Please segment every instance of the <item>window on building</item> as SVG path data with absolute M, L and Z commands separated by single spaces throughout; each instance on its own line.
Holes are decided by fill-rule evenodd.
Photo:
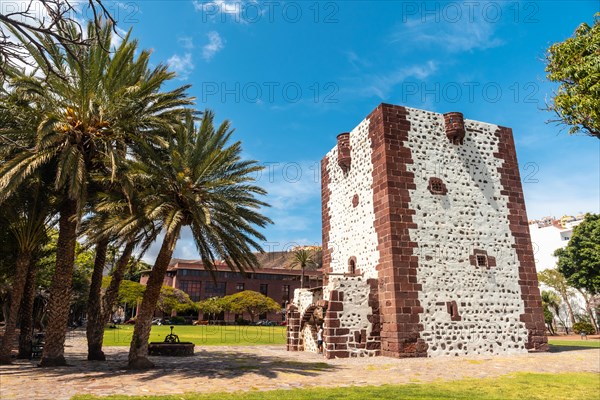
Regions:
M 260 293 L 266 296 L 268 295 L 268 284 L 260 284 L 260 290 L 259 288 Z
M 184 291 L 189 296 L 192 301 L 199 301 L 201 298 L 201 281 L 192 281 L 182 280 L 177 282 L 178 289 Z
M 477 266 L 480 267 L 486 267 L 488 266 L 487 257 L 486 255 L 478 254 L 480 255 L 476 255 Z
M 287 300 L 291 299 L 290 298 L 290 285 L 283 285 L 282 295 L 282 299 Z
M 240 292 L 243 291 L 244 291 L 244 287 L 245 287 L 244 283 L 237 283 L 236 286 L 236 291 Z
M 444 183 L 440 178 L 432 177 L 429 179 L 429 183 L 428 188 L 431 193 L 435 195 L 443 195 L 447 194 L 447 189 Z
M 353 275 L 356 273 L 356 261 L 354 259 L 350 259 L 349 264 L 349 273 Z
M 226 293 L 226 282 L 219 282 L 207 281 L 205 283 L 204 298 L 219 297 L 224 297 Z

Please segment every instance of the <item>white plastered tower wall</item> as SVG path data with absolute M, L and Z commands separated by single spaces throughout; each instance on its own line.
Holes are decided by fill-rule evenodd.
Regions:
M 321 300 L 324 310 L 326 354 L 329 358 L 380 355 L 399 357 L 516 353 L 547 350 L 544 322 L 512 134 L 510 128 L 464 119 L 461 113 L 440 114 L 411 108 L 382 104 L 350 132 L 338 135 L 338 145 L 327 154 L 322 163 L 324 286 Z M 352 259 L 357 273 L 349 267 Z
M 351 153 L 351 168 L 345 173 L 337 163 L 338 153 L 338 147 L 333 148 L 326 157 L 330 160 L 326 168 L 330 178 L 329 188 L 331 195 L 327 206 L 330 210 L 330 226 L 328 247 L 331 253 L 330 272 L 336 274 L 349 273 L 349 261 L 352 257 L 356 257 L 356 268 L 362 273 L 364 278 L 377 278 L 376 267 L 379 261 L 378 240 L 374 224 L 375 219 L 373 201 L 373 169 L 371 143 L 368 133 L 369 120 L 365 119 L 349 133 Z M 357 205 L 352 205 L 356 195 Z
M 445 355 L 492 354 L 526 352 L 527 330 L 519 318 L 524 311 L 519 280 L 519 262 L 514 247 L 515 242 L 509 227 L 507 197 L 501 194 L 502 188 L 498 171 L 503 161 L 493 155 L 498 152 L 498 139 L 494 134 L 499 126 L 465 119 L 466 134 L 462 145 L 454 145 L 448 141 L 444 129 L 444 115 L 415 109 L 407 108 L 411 128 L 406 145 L 411 149 L 413 163 L 408 166 L 415 176 L 416 189 L 411 192 L 410 208 L 416 211 L 413 220 L 418 227 L 410 232 L 411 240 L 418 243 L 419 266 L 416 279 L 423 285 L 418 297 L 424 310 L 420 317 L 423 328 L 421 336 L 428 344 L 428 356 Z M 485 250 L 487 255 L 496 259 L 496 265 L 490 268 L 473 266 L 470 261 L 475 249 Z M 430 177 L 441 178 L 449 192 L 445 195 L 433 195 L 428 188 Z M 447 309 L 447 302 L 456 301 L 461 321 L 452 321 Z

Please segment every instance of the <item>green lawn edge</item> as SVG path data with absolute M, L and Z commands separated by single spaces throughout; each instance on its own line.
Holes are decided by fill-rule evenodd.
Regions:
M 250 387 L 250 391 L 213 393 L 207 394 L 191 393 L 162 396 L 127 396 L 119 395 L 104 397 L 98 397 L 90 395 L 76 395 L 71 400 L 94 400 L 98 399 L 117 400 L 218 400 L 225 399 L 248 400 L 273 400 L 292 399 L 296 400 L 315 399 L 325 400 L 330 399 L 358 400 L 369 399 L 467 399 L 496 400 L 526 399 L 539 400 L 557 399 L 600 400 L 600 374 L 592 373 L 573 373 L 555 374 L 533 373 L 516 373 L 494 378 L 476 379 L 472 378 L 463 380 L 417 384 L 370 386 L 357 386 L 330 388 L 315 388 L 265 391 L 257 391 Z
M 554 339 L 550 337 L 548 339 L 549 344 L 553 346 L 581 347 L 592 348 L 600 348 L 600 340 L 566 340 Z
M 274 326 L 223 326 L 215 325 L 205 326 L 177 325 L 174 328 L 173 333 L 177 335 L 182 342 L 191 342 L 199 346 L 241 346 L 264 345 L 284 345 L 286 342 L 286 327 Z M 116 329 L 106 328 L 103 343 L 104 346 L 130 346 L 134 325 L 118 325 Z M 164 341 L 166 335 L 170 333 L 170 327 L 165 325 L 159 326 L 153 325 L 149 339 L 150 342 L 160 342 Z

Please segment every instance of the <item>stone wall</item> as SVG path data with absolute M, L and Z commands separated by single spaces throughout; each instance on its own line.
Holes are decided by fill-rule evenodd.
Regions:
M 348 134 L 342 136 L 348 135 L 350 154 L 348 165 L 351 165 L 346 171 L 337 162 L 340 150 L 338 145 L 328 153 L 324 163 L 323 179 L 324 207 L 323 215 L 329 219 L 324 225 L 324 272 L 329 273 L 349 273 L 349 259 L 355 258 L 356 272 L 362 273 L 367 278 L 377 278 L 376 266 L 378 261 L 377 238 L 374 223 L 373 188 L 373 169 L 371 143 L 368 135 L 369 121 L 365 120 Z M 348 147 L 344 146 L 342 151 L 348 151 Z
M 373 285 L 362 277 L 330 277 L 328 306 L 325 316 L 324 331 L 325 355 L 328 358 L 366 357 L 380 355 L 380 341 L 378 323 L 378 315 L 374 316 L 377 311 L 373 306 L 377 307 L 377 303 L 372 294 L 372 286 L 375 291 L 378 284 Z
M 316 333 L 317 332 L 316 319 L 323 319 L 323 313 L 322 309 L 327 307 L 327 302 L 323 300 L 323 290 L 307 289 L 296 289 L 294 292 L 294 298 L 287 310 L 287 344 L 288 351 L 306 351 L 317 352 Z
M 419 301 L 423 309 L 420 320 L 423 325 L 421 336 L 429 346 L 428 355 L 491 354 L 525 351 L 527 331 L 519 316 L 524 312 L 519 283 L 519 262 L 514 248 L 515 240 L 511 232 L 508 219 L 508 197 L 503 195 L 498 169 L 503 161 L 493 156 L 498 150 L 497 126 L 473 121 L 465 120 L 465 135 L 461 145 L 451 142 L 446 135 L 443 115 L 415 109 L 407 109 L 410 129 L 405 145 L 410 148 L 413 162 L 407 168 L 415 175 L 415 187 L 410 194 L 409 208 L 416 211 L 412 218 L 417 227 L 410 232 L 411 239 L 420 245 L 415 253 L 418 257 L 417 280 L 423 289 L 419 292 Z M 428 189 L 431 177 L 440 178 L 447 190 L 446 194 L 436 196 Z M 493 266 L 488 262 L 482 268 L 471 264 L 477 253 L 494 259 Z M 447 303 L 453 303 L 458 318 L 451 319 Z
M 513 139 L 510 129 L 466 119 L 459 113 L 442 114 L 390 105 L 382 104 L 353 130 L 339 138 L 341 144 L 328 153 L 322 164 L 324 267 L 326 273 L 348 274 L 351 260 L 356 264 L 356 278 L 330 276 L 323 298 L 330 300 L 325 320 L 327 356 L 341 357 L 364 353 L 369 337 L 376 338 L 382 354 L 398 357 L 508 353 L 547 349 L 545 329 Z M 338 152 L 340 145 L 344 154 L 340 159 Z

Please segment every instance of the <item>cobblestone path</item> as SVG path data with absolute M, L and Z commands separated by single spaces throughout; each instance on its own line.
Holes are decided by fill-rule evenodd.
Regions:
M 600 372 L 600 349 L 568 348 L 559 352 L 505 356 L 481 356 L 466 358 L 448 358 L 396 359 L 384 357 L 355 359 L 327 360 L 316 354 L 287 352 L 283 346 L 196 347 L 196 356 L 184 358 L 152 357 L 158 368 L 142 372 L 125 370 L 128 347 L 106 347 L 107 362 L 86 362 L 85 332 L 78 332 L 68 338 L 66 352 L 70 366 L 50 369 L 37 367 L 35 361 L 19 360 L 13 365 L 0 367 L 0 398 L 4 400 L 13 399 L 68 399 L 73 395 L 86 393 L 98 395 L 120 394 L 137 395 L 253 390 L 267 390 L 303 387 L 396 384 L 442 380 L 454 380 L 471 377 L 478 378 L 493 377 L 516 372 L 560 373 L 565 372 Z

